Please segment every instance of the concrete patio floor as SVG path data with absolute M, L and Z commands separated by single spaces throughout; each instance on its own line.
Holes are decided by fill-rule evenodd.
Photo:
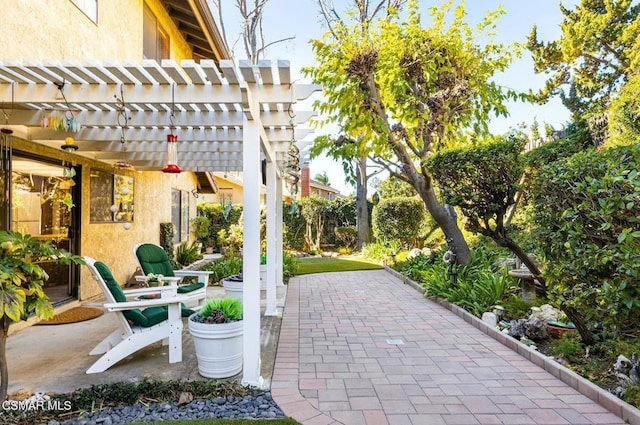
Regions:
M 94 384 L 137 381 L 144 378 L 168 380 L 177 379 L 189 380 L 202 379 L 198 373 L 194 347 L 184 318 L 182 363 L 168 364 L 168 348 L 158 343 L 141 350 L 102 373 L 87 375 L 86 371 L 99 356 L 89 356 L 90 351 L 107 335 L 119 326 L 117 319 L 113 313 L 106 312 L 100 317 L 82 322 L 60 325 L 33 326 L 19 330 L 9 336 L 7 346 L 7 354 L 9 373 L 9 393 L 24 389 L 36 392 L 70 392 L 78 388 L 89 387 Z M 281 317 L 267 317 L 261 316 L 262 376 L 267 382 L 271 377 L 281 321 Z M 277 310 L 282 311 L 287 286 L 277 288 Z M 207 291 L 208 297 L 222 297 L 225 293 L 224 288 L 217 286 L 210 286 Z M 82 305 L 96 307 L 101 307 L 105 300 L 97 300 Z M 242 379 L 240 374 L 234 379 Z M 262 291 L 263 305 L 265 295 Z
M 540 424 L 624 424 L 622 419 L 565 383 L 534 362 L 494 339 L 448 309 L 427 299 L 400 279 L 384 270 L 324 273 L 291 278 L 287 287 L 278 288 L 278 307 L 284 306 L 284 317 L 262 318 L 262 376 L 270 381 L 272 396 L 285 413 L 306 425 L 339 425 Z M 166 347 L 156 345 L 145 349 L 100 374 L 86 375 L 85 371 L 95 359 L 87 353 L 118 324 L 112 314 L 107 313 L 98 318 L 74 324 L 51 326 L 35 326 L 21 330 L 10 336 L 8 342 L 9 392 L 27 388 L 36 391 L 65 392 L 99 383 L 140 380 L 144 377 L 160 379 L 198 379 L 196 359 L 188 331 L 184 331 L 183 362 L 168 364 Z M 632 407 L 631 424 L 640 425 L 640 413 Z M 221 296 L 222 287 L 209 287 L 209 296 Z M 621 409 L 612 402 L 606 407 Z

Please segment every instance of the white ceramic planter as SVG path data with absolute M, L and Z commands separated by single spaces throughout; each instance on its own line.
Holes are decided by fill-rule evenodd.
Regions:
M 223 286 L 226 291 L 227 296 L 239 299 L 241 303 L 243 299 L 243 281 L 234 281 L 226 279 L 223 279 Z
M 195 350 L 198 363 L 198 369 L 201 376 L 209 378 L 225 378 L 237 375 L 242 370 L 243 352 L 243 321 L 220 324 L 199 323 L 194 321 L 190 317 L 188 321 L 188 328 L 194 342 Z

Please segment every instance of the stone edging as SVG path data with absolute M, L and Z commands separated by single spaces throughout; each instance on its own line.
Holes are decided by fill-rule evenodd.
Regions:
M 446 308 L 467 322 L 528 360 L 544 369 L 551 374 L 590 399 L 607 409 L 632 425 L 640 425 L 640 410 L 622 400 L 548 357 L 513 338 L 488 325 L 480 319 L 461 308 L 445 301 L 440 299 L 434 301 Z M 385 270 L 421 293 L 425 294 L 425 289 L 419 284 L 385 265 Z

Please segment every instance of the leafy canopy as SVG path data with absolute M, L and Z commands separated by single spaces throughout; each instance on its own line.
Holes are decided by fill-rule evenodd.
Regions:
M 561 24 L 562 34 L 560 39 L 545 43 L 538 40 L 537 28 L 533 27 L 528 39 L 527 47 L 533 55 L 535 71 L 539 73 L 550 73 L 551 77 L 547 81 L 544 89 L 537 93 L 538 100 L 545 101 L 550 97 L 559 94 L 567 108 L 578 116 L 585 112 L 591 112 L 608 104 L 611 94 L 616 92 L 625 84 L 629 77 L 640 65 L 640 4 L 631 0 L 584 0 L 572 10 L 559 5 L 564 18 Z
M 470 132 L 478 134 L 488 132 L 487 124 L 491 115 L 508 115 L 504 101 L 519 95 L 498 85 L 493 79 L 496 73 L 505 70 L 519 50 L 517 45 L 507 46 L 493 42 L 491 32 L 502 9 L 489 13 L 475 29 L 465 22 L 465 9 L 463 4 L 453 7 L 452 1 L 439 8 L 431 7 L 431 27 L 423 27 L 416 0 L 408 2 L 408 15 L 405 19 L 397 13 L 390 13 L 388 18 L 363 27 L 359 24 L 351 26 L 339 23 L 322 40 L 312 40 L 316 66 L 303 69 L 304 73 L 323 86 L 323 98 L 314 103 L 321 116 L 316 122 L 319 127 L 335 123 L 344 137 L 337 140 L 328 135 L 318 137 L 312 150 L 317 153 L 324 151 L 337 157 L 371 155 L 385 162 L 390 169 L 398 170 L 394 157 L 407 166 L 417 158 L 424 159 L 433 149 L 466 140 Z M 477 39 L 489 40 L 480 46 Z

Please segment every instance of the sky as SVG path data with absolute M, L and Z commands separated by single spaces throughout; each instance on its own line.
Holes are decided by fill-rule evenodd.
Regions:
M 315 64 L 309 40 L 321 38 L 326 29 L 315 0 L 269 0 L 265 8 L 263 23 L 265 38 L 267 42 L 295 36 L 295 40 L 274 44 L 262 58 L 274 60 L 282 59 L 291 61 L 292 80 L 304 83 L 310 83 L 301 75 L 300 68 Z M 538 0 L 534 1 L 512 0 L 466 0 L 467 22 L 473 24 L 479 22 L 489 10 L 496 10 L 500 5 L 507 11 L 497 22 L 496 41 L 508 44 L 514 42 L 526 42 L 526 38 L 535 24 L 538 28 L 538 39 L 548 41 L 558 39 L 561 34 L 559 25 L 562 19 L 558 0 Z M 515 102 L 507 104 L 511 115 L 507 118 L 496 118 L 490 124 L 490 131 L 495 134 L 502 134 L 521 123 L 529 125 L 536 119 L 542 125 L 547 123 L 560 130 L 569 120 L 570 114 L 557 98 L 544 105 L 534 105 Z M 495 80 L 503 86 L 522 91 L 535 90 L 543 87 L 546 75 L 535 75 L 530 54 L 525 50 L 521 58 L 513 63 L 507 71 L 496 76 Z M 330 184 L 346 195 L 354 193 L 355 189 L 346 183 L 341 164 L 325 157 L 313 158 L 309 164 L 311 176 L 327 171 Z M 242 43 L 233 44 L 241 21 L 234 1 L 223 1 L 225 26 L 235 58 L 242 59 L 246 57 Z M 442 4 L 443 0 L 428 1 L 420 0 L 420 7 L 424 9 L 423 22 L 428 23 L 427 7 Z M 346 12 L 351 1 L 345 0 L 333 0 L 338 12 Z M 566 7 L 573 8 L 579 0 L 565 0 L 561 3 Z M 318 135 L 328 133 L 317 128 L 313 134 L 304 139 L 311 140 Z

